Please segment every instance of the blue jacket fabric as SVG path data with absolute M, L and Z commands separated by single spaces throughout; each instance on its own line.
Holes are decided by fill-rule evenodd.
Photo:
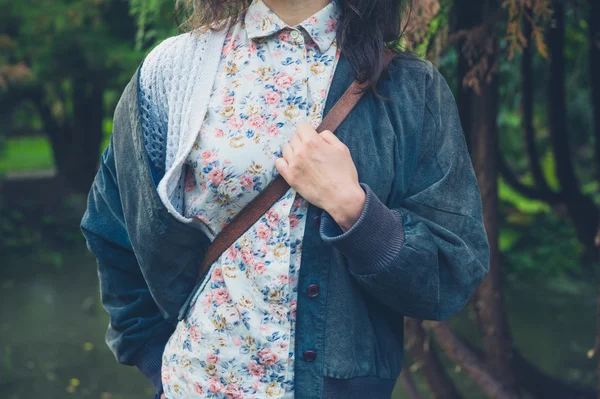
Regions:
M 349 148 L 368 200 L 357 222 L 344 233 L 328 213 L 310 204 L 300 269 L 296 343 L 295 388 L 297 398 L 389 398 L 403 363 L 403 316 L 432 320 L 446 319 L 462 309 L 489 269 L 489 246 L 482 218 L 481 198 L 452 93 L 442 76 L 430 62 L 398 54 L 378 82 L 376 94 L 369 90 L 335 133 Z M 164 171 L 154 165 L 146 147 L 144 127 L 157 122 L 140 118 L 139 68 L 125 89 L 114 113 L 113 132 L 91 189 L 81 227 L 89 248 L 97 259 L 102 302 L 111 319 L 105 339 L 120 363 L 137 366 L 161 392 L 161 353 L 178 320 L 185 318 L 199 265 L 210 241 L 199 229 L 181 223 L 166 211 L 155 188 Z M 342 54 L 332 82 L 325 110 L 326 113 L 354 79 L 352 69 Z M 318 284 L 318 296 L 307 294 L 308 286 Z

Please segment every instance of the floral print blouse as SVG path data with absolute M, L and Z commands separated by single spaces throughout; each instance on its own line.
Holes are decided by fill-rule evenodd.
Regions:
M 254 0 L 242 18 L 231 27 L 226 38 L 206 118 L 193 148 L 187 159 L 188 171 L 185 181 L 184 208 L 187 217 L 195 217 L 214 236 L 278 174 L 273 162 L 281 155 L 281 150 L 295 132 L 298 123 L 308 121 L 316 128 L 322 120 L 324 106 L 339 54 L 335 41 L 336 29 L 341 13 L 339 3 L 335 0 L 296 27 L 289 27 L 260 0 Z M 298 277 L 308 203 L 291 187 L 286 194 L 215 262 L 193 300 L 188 316 L 179 323 L 164 351 L 162 369 L 163 388 L 168 399 L 199 398 L 255 399 L 270 398 L 294 398 L 294 333 Z

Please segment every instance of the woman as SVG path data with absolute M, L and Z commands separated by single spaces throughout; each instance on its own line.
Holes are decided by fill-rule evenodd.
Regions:
M 459 311 L 488 270 L 489 247 L 482 220 L 481 200 L 453 97 L 441 74 L 428 62 L 398 53 L 382 74 L 385 44 L 395 46 L 400 38 L 400 20 L 403 9 L 401 0 L 294 0 L 214 1 L 197 2 L 190 21 L 194 31 L 165 40 L 148 55 L 125 90 L 115 112 L 113 134 L 96 177 L 81 226 L 91 251 L 97 257 L 103 304 L 111 317 L 106 340 L 120 363 L 135 365 L 152 381 L 160 398 L 389 398 L 403 363 L 403 316 L 441 321 Z M 292 187 L 216 261 L 198 285 L 194 276 L 210 242 L 279 173 Z M 315 128 L 355 78 L 372 86 L 336 131 L 317 132 Z

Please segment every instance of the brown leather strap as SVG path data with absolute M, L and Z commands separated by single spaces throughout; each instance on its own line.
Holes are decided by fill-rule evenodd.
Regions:
M 278 175 L 226 225 L 210 244 L 200 266 L 197 281 L 201 280 L 212 264 L 252 226 L 291 188 L 282 176 Z M 344 120 L 362 97 L 368 82 L 359 83 L 355 80 L 327 114 L 316 130 L 320 133 L 326 130 L 334 132 Z M 385 68 L 393 57 L 394 53 L 386 49 L 384 65 Z

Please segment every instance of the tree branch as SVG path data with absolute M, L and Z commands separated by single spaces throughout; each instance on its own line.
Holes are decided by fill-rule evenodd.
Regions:
M 430 338 L 421 325 L 422 321 L 420 320 L 405 317 L 404 321 L 406 341 L 406 346 L 414 363 L 426 380 L 435 398 L 446 399 L 461 399 L 461 396 L 453 382 L 449 377 L 440 361 L 438 356 L 431 344 Z
M 524 138 L 526 149 L 528 155 L 529 163 L 536 187 L 540 192 L 549 193 L 551 192 L 543 173 L 540 163 L 539 156 L 536 145 L 535 130 L 533 122 L 533 113 L 534 93 L 532 63 L 533 51 L 531 43 L 532 35 L 532 18 L 524 18 L 523 33 L 529 43 L 523 50 L 521 70 L 522 72 L 522 102 L 523 124 Z M 532 10 L 526 9 L 524 13 L 530 14 Z
M 430 328 L 434 331 L 437 341 L 450 359 L 462 367 L 472 380 L 492 399 L 514 399 L 518 397 L 511 393 L 489 372 L 487 365 L 481 361 L 479 357 L 474 353 L 452 332 L 446 321 L 442 322 L 427 322 L 424 324 L 426 328 Z

